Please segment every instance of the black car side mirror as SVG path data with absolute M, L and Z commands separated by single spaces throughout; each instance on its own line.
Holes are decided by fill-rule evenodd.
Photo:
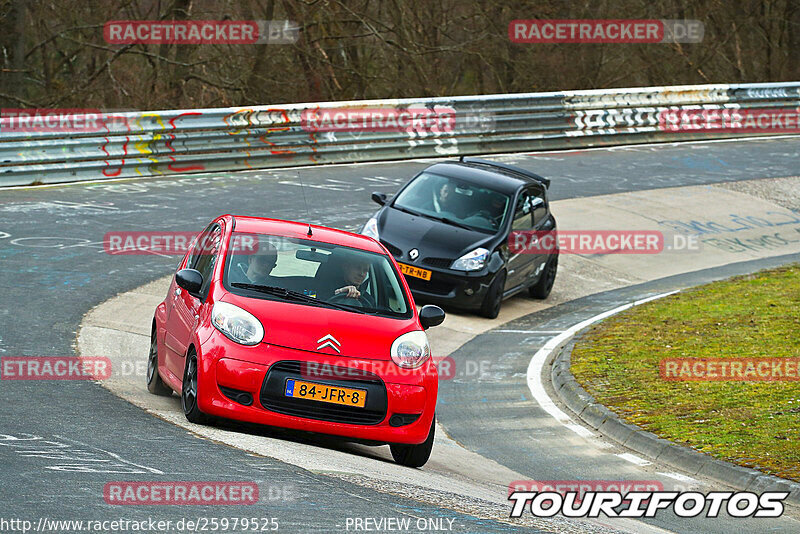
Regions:
M 379 192 L 373 192 L 371 195 L 371 199 L 378 204 L 382 206 L 386 203 L 387 196 L 385 193 Z
M 185 290 L 191 295 L 199 298 L 201 289 L 203 282 L 203 277 L 200 272 L 194 269 L 180 269 L 175 276 L 177 285 L 181 288 Z
M 427 330 L 428 328 L 439 325 L 445 320 L 445 312 L 439 307 L 435 305 L 425 305 L 420 309 L 419 314 L 420 322 L 423 328 Z

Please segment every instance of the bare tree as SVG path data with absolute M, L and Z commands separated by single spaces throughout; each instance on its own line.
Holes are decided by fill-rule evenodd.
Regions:
M 366 0 L 124 0 L 112 3 L 105 0 L 0 0 L 0 106 L 17 106 L 157 109 L 268 104 L 287 102 L 519 92 L 633 86 L 794 80 L 800 76 L 800 0 L 625 0 L 583 0 L 567 2 L 560 0 L 387 0 L 380 2 Z M 508 28 L 512 19 L 695 19 L 705 23 L 705 38 L 701 44 L 517 44 L 508 39 Z M 110 44 L 103 39 L 103 26 L 110 20 L 292 20 L 300 25 L 300 39 L 293 45 L 179 44 Z

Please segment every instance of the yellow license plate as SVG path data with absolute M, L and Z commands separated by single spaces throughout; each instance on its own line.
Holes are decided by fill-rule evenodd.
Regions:
M 349 406 L 361 407 L 365 406 L 367 391 L 365 390 L 333 386 L 291 379 L 286 380 L 285 396 L 290 397 L 307 399 Z
M 410 276 L 422 279 L 427 281 L 431 279 L 432 271 L 424 269 L 400 263 L 399 262 L 399 266 L 404 275 Z

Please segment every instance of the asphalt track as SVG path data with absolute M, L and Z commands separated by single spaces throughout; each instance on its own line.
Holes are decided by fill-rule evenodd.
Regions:
M 636 455 L 630 456 L 625 449 L 598 436 L 594 429 L 589 429 L 593 437 L 587 440 L 568 429 L 551 423 L 551 417 L 532 400 L 526 386 L 526 375 L 514 371 L 527 367 L 531 354 L 543 346 L 553 335 L 598 314 L 636 300 L 800 260 L 800 253 L 734 264 L 666 278 L 591 295 L 530 314 L 502 325 L 471 340 L 450 355 L 458 369 L 465 369 L 472 362 L 490 361 L 479 371 L 462 373 L 450 380 L 441 381 L 438 409 L 441 419 L 447 422 L 448 435 L 460 444 L 533 480 L 574 480 L 576 472 L 591 480 L 659 481 L 666 491 L 726 491 L 725 486 L 710 482 L 701 485 L 700 478 L 676 479 L 674 469 L 656 465 Z M 645 521 L 655 526 L 680 532 L 731 532 L 741 529 L 755 532 L 780 531 L 800 527 L 794 520 L 733 519 L 724 515 L 713 521 L 704 517 L 679 518 L 667 511 Z M 558 395 L 550 389 L 550 397 L 557 401 Z
M 421 502 L 411 496 L 400 496 L 247 453 L 204 440 L 150 416 L 94 384 L 85 382 L 1 381 L 0 394 L 4 408 L 0 420 L 0 441 L 3 517 L 73 519 L 162 518 L 242 516 L 278 518 L 282 531 L 329 531 L 344 528 L 346 518 L 403 516 L 454 519 L 452 531 L 475 532 L 524 531 L 524 527 Z M 201 176 L 0 190 L 0 280 L 2 327 L 0 331 L 0 356 L 52 356 L 73 354 L 76 331 L 83 314 L 98 303 L 169 273 L 178 258 L 157 256 L 111 256 L 103 253 L 103 236 L 107 231 L 196 230 L 218 214 L 227 212 L 302 220 L 356 231 L 376 208 L 369 200 L 370 190 L 392 192 L 430 161 L 414 161 L 271 171 L 255 171 Z M 797 175 L 799 143 L 795 138 L 739 142 L 664 145 L 500 157 L 552 178 L 553 200 L 676 186 Z M 270 499 L 248 509 L 217 507 L 113 507 L 102 502 L 102 487 L 107 481 L 124 480 L 252 480 L 291 497 Z M 501 446 L 509 439 L 493 440 L 484 425 L 513 419 L 513 411 L 467 421 L 476 414 L 455 409 L 458 381 L 442 385 L 442 424 L 459 443 L 533 478 L 546 479 L 532 466 L 550 466 L 549 479 L 566 478 L 569 457 L 560 462 Z M 559 330 L 576 310 L 568 306 L 541 319 L 556 321 Z M 512 330 L 546 329 L 529 317 Z M 594 470 L 592 478 L 602 479 L 603 468 L 588 461 L 584 468 Z M 612 303 L 633 293 L 601 297 Z M 19 438 L 41 436 L 34 447 Z M 571 470 L 571 478 L 588 478 L 588 473 Z M 511 335 L 502 337 L 509 345 L 519 341 Z M 566 531 L 574 525 L 558 524 L 557 531 Z M 496 348 L 504 354 L 512 351 L 508 345 Z M 770 529 L 782 531 L 783 523 Z

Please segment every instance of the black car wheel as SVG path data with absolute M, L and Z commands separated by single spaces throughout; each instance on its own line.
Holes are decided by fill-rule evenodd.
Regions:
M 186 417 L 190 422 L 198 424 L 205 424 L 208 420 L 208 416 L 200 411 L 197 398 L 198 392 L 198 376 L 199 372 L 198 367 L 197 357 L 194 351 L 190 351 L 187 356 L 182 385 L 181 400 L 184 413 Z
M 422 443 L 418 445 L 390 444 L 391 453 L 395 461 L 399 464 L 408 467 L 415 468 L 422 467 L 428 460 L 431 454 L 434 440 L 435 430 L 435 416 L 434 416 L 427 439 Z
M 164 383 L 158 371 L 158 356 L 156 335 L 156 331 L 154 328 L 151 337 L 151 341 L 150 350 L 148 358 L 147 373 L 146 378 L 148 391 L 153 394 L 161 396 L 171 396 L 173 392 L 171 388 Z
M 480 315 L 490 319 L 494 319 L 498 316 L 502 302 L 503 295 L 506 277 L 506 271 L 501 271 L 495 278 L 485 296 L 480 309 Z
M 558 254 L 554 254 L 549 260 L 538 282 L 529 288 L 529 295 L 533 298 L 542 299 L 546 299 L 549 295 L 553 287 L 556 276 L 558 264 Z

